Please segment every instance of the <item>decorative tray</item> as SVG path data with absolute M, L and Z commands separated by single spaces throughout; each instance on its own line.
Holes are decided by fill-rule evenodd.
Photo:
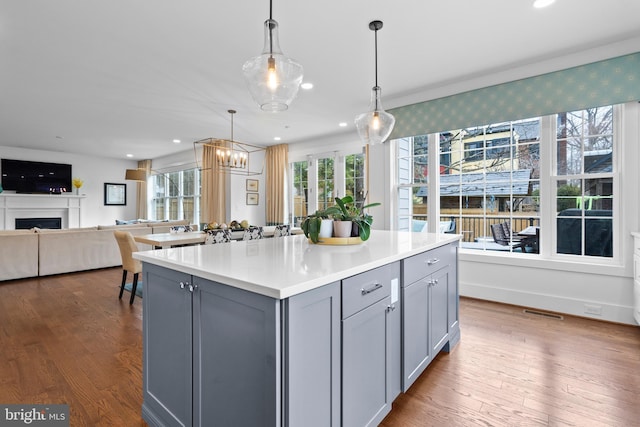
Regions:
M 363 240 L 359 237 L 331 237 L 329 238 L 319 238 L 318 245 L 355 245 L 363 243 Z M 309 239 L 308 239 L 310 243 L 314 243 Z

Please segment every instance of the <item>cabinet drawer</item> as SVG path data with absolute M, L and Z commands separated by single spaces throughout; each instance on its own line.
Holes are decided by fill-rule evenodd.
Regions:
M 407 258 L 403 260 L 403 286 L 407 286 L 422 278 L 431 274 L 446 265 L 455 263 L 456 257 L 456 244 L 450 244 Z
M 397 263 L 390 264 L 353 276 L 342 281 L 342 319 L 345 319 L 355 313 L 375 303 L 391 294 L 391 280 L 395 274 L 397 278 Z

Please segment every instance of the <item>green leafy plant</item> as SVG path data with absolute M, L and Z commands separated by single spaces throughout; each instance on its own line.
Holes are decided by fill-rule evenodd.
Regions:
M 314 243 L 318 243 L 319 239 L 319 234 L 321 226 L 322 220 L 329 218 L 329 214 L 326 213 L 326 210 L 318 210 L 313 214 L 306 217 L 301 223 L 301 227 L 306 237 L 310 239 Z
M 380 203 L 376 202 L 358 207 L 352 196 L 346 196 L 342 198 L 336 198 L 336 206 L 338 206 L 341 211 L 342 217 L 352 221 L 357 225 L 358 234 L 361 240 L 365 241 L 369 239 L 371 232 L 371 227 L 373 220 L 372 216 L 365 212 L 365 209 L 381 205 Z
M 315 243 L 319 240 L 318 236 L 322 219 L 332 218 L 338 221 L 351 221 L 357 225 L 357 233 L 361 240 L 365 241 L 369 239 L 371 232 L 373 217 L 364 211 L 366 209 L 380 205 L 380 203 L 373 203 L 359 207 L 352 196 L 346 196 L 342 198 L 335 198 L 336 204 L 324 210 L 315 213 L 309 216 L 302 222 L 301 226 L 305 235 Z

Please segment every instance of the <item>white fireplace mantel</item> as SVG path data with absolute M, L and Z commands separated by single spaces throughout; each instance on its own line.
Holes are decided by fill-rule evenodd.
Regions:
M 15 230 L 15 218 L 61 217 L 62 221 L 62 228 L 77 228 L 81 226 L 80 216 L 81 206 L 81 201 L 85 196 L 69 194 L 20 194 L 4 192 L 0 194 L 0 226 L 2 230 Z

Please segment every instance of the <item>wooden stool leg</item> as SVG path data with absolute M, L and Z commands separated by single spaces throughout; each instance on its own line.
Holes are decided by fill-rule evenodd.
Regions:
M 127 272 L 126 270 L 123 270 L 123 273 L 121 285 L 119 295 L 119 299 L 121 299 L 122 298 L 126 280 Z
M 139 273 L 134 273 L 132 287 L 131 291 L 130 304 L 133 304 L 135 298 L 137 287 Z

